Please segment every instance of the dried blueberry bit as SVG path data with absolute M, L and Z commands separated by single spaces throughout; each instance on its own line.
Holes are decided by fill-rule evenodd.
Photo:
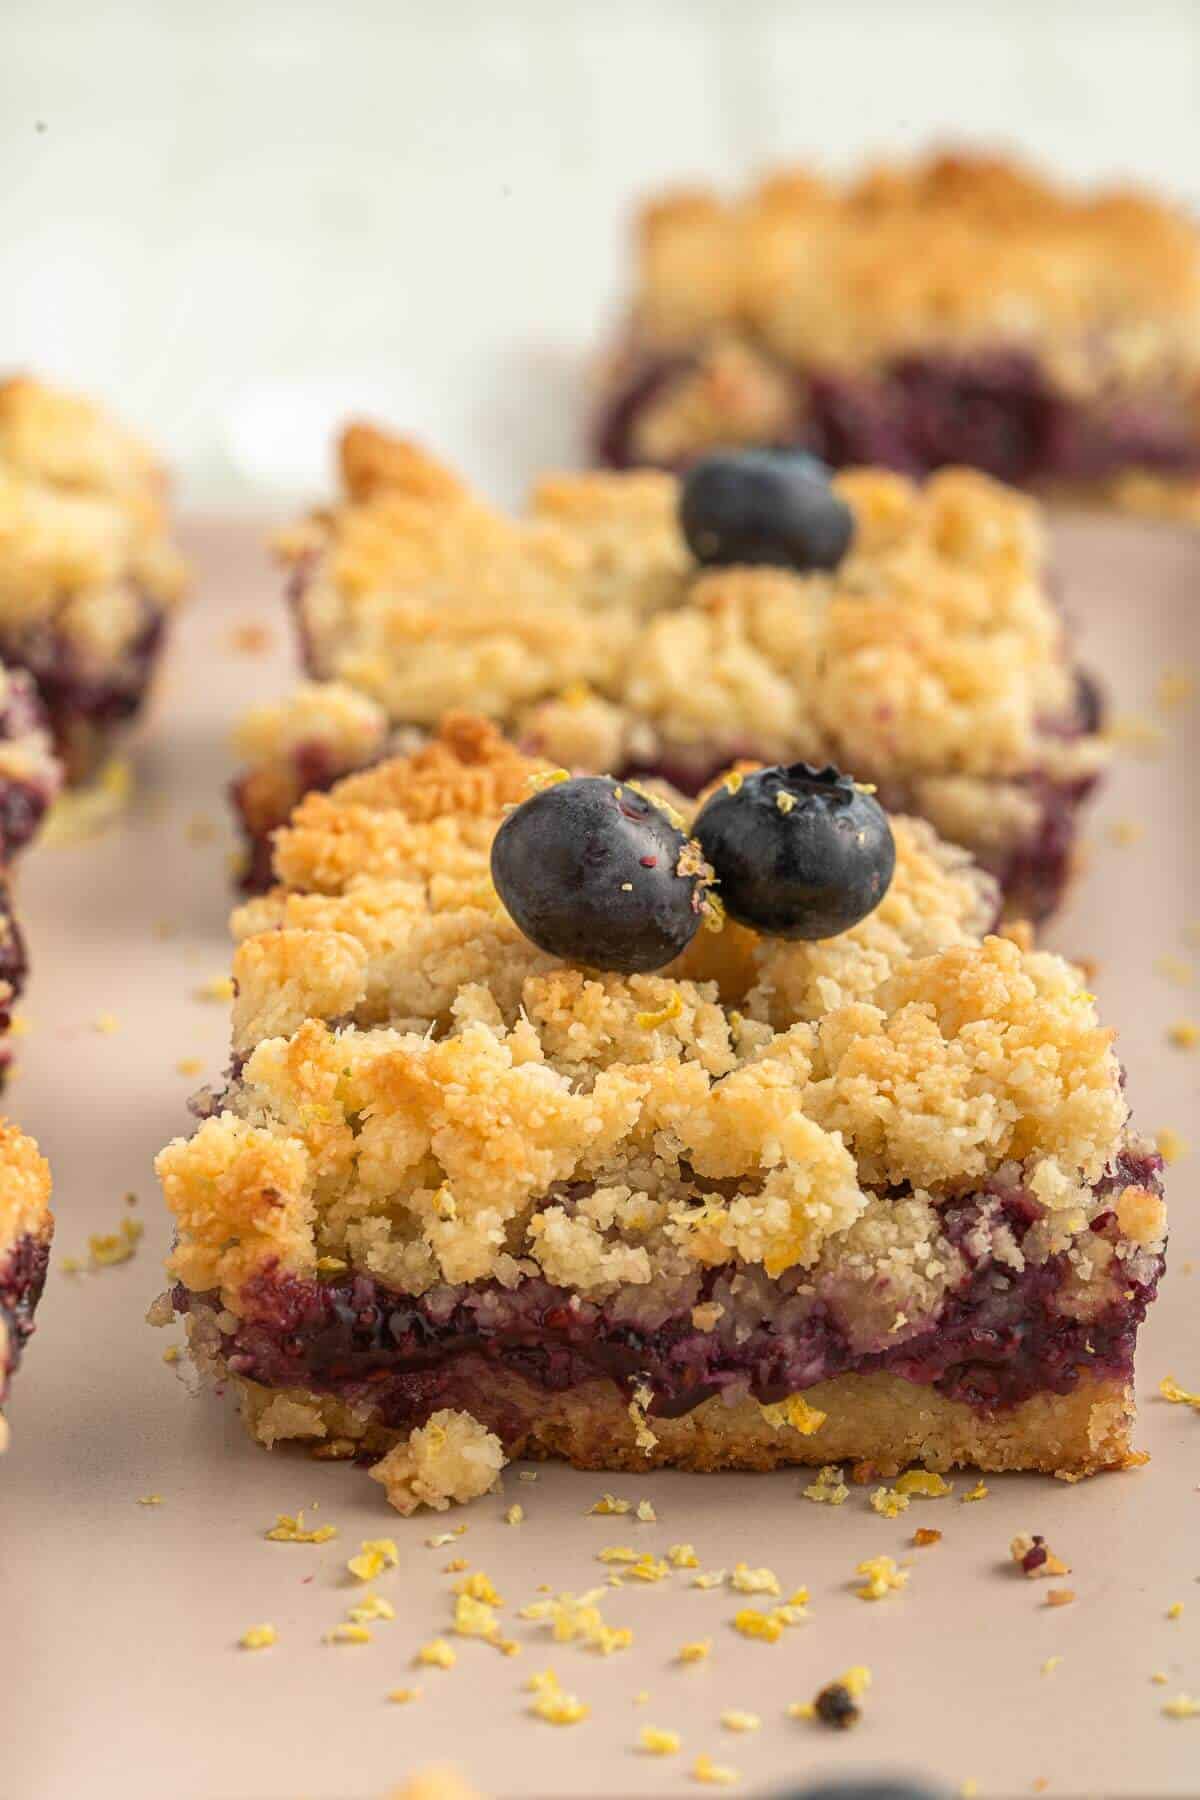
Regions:
M 576 777 L 543 789 L 512 811 L 498 829 L 492 848 L 492 877 L 502 901 L 524 935 L 548 953 L 595 968 L 630 973 L 660 969 L 682 952 L 700 925 L 710 873 L 696 847 L 649 797 L 630 785 L 602 777 Z
M 895 846 L 887 817 L 872 795 L 830 766 L 820 770 L 802 763 L 765 768 L 745 775 L 735 792 L 722 783 L 695 818 L 694 833 L 715 873 L 722 902 L 730 917 L 763 933 L 787 938 L 824 939 L 844 932 L 877 907 L 887 891 L 895 867 Z
M 801 570 L 834 569 L 843 560 L 854 535 L 854 518 L 850 509 L 831 487 L 829 469 L 817 458 L 800 451 L 752 450 L 716 452 L 695 463 L 685 478 L 680 501 L 680 524 L 692 554 L 703 564 L 769 564 Z

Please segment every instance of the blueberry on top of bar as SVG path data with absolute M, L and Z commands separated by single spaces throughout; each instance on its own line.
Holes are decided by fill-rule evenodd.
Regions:
M 693 553 L 701 564 L 772 564 L 799 569 L 833 569 L 841 562 L 853 538 L 854 518 L 849 506 L 831 489 L 828 467 L 805 452 L 761 450 L 711 453 L 690 467 L 683 481 L 680 508 L 681 527 Z

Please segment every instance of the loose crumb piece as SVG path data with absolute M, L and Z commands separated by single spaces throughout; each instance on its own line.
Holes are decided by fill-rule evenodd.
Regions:
M 702 1754 L 696 1758 L 691 1771 L 692 1778 L 701 1784 L 727 1786 L 737 1785 L 741 1778 L 739 1772 L 730 1766 L 718 1764 L 707 1754 Z
M 426 1547 L 433 1549 L 446 1547 L 454 1542 L 466 1532 L 467 1526 L 463 1524 L 451 1530 L 441 1533 L 435 1534 L 424 1540 Z
M 335 1626 L 326 1634 L 325 1641 L 331 1644 L 345 1643 L 359 1645 L 369 1644 L 372 1640 L 370 1630 L 364 1625 L 352 1622 L 345 1622 Z
M 357 1555 L 347 1560 L 348 1571 L 363 1583 L 376 1579 L 386 1568 L 398 1565 L 398 1551 L 394 1540 L 387 1538 L 372 1540 L 364 1540 Z
M 1120 818 L 1111 822 L 1106 833 L 1108 841 L 1113 847 L 1120 848 L 1130 847 L 1140 841 L 1144 835 L 1145 827 L 1141 821 L 1124 818 Z
M 1176 1601 L 1168 1607 L 1166 1614 L 1168 1620 L 1174 1621 L 1180 1618 L 1183 1614 L 1184 1610 L 1184 1606 L 1182 1602 Z
M 922 1469 L 915 1469 L 904 1472 L 895 1482 L 895 1488 L 899 1493 L 907 1496 L 933 1499 L 948 1496 L 953 1490 L 953 1484 L 946 1481 L 939 1473 Z
M 988 1497 L 990 1491 L 981 1478 L 973 1488 L 963 1493 L 960 1498 L 962 1503 L 966 1503 L 980 1501 Z
M 653 1505 L 649 1500 L 644 1499 L 638 1502 L 636 1509 L 636 1518 L 642 1522 L 653 1523 L 657 1522 L 657 1514 Z
M 650 1695 L 648 1690 L 639 1690 L 633 1697 L 633 1705 L 643 1705 L 649 1703 Z
M 961 1800 L 975 1800 L 979 1790 L 977 1779 L 969 1777 L 962 1782 L 958 1791 Z
M 162 1360 L 165 1364 L 172 1365 L 180 1361 L 182 1353 L 181 1348 L 177 1345 L 170 1345 L 162 1353 Z
M 407 1704 L 421 1697 L 423 1690 L 419 1685 L 409 1687 L 400 1687 L 390 1690 L 386 1697 L 390 1702 L 398 1704 Z
M 678 1660 L 684 1664 L 697 1664 L 706 1660 L 710 1656 L 713 1645 L 713 1639 L 709 1638 L 686 1643 L 681 1646 L 678 1653 Z
M 537 1471 L 531 1470 L 522 1470 L 518 1472 L 518 1480 L 524 1483 L 535 1483 L 538 1479 L 538 1475 Z
M 858 1703 L 858 1697 L 843 1678 L 828 1684 L 819 1691 L 812 1706 L 813 1716 L 823 1724 L 837 1730 L 847 1730 L 857 1724 L 862 1716 L 862 1710 Z
M 119 1265 L 131 1260 L 144 1233 L 144 1227 L 140 1220 L 122 1218 L 116 1232 L 111 1234 L 91 1234 L 88 1239 L 90 1266 L 94 1269 Z
M 448 1670 L 454 1666 L 457 1660 L 457 1653 L 449 1642 L 443 1638 L 436 1638 L 421 1646 L 416 1653 L 414 1660 L 421 1665 L 437 1667 Z
M 1191 1147 L 1189 1141 L 1171 1127 L 1164 1127 L 1156 1134 L 1156 1146 L 1165 1163 L 1171 1165 L 1177 1162 L 1190 1153 Z
M 783 1593 L 777 1576 L 767 1567 L 752 1569 L 743 1562 L 738 1562 L 730 1576 L 730 1585 L 737 1591 L 749 1594 L 768 1594 L 778 1597 Z
M 875 1512 L 888 1519 L 893 1519 L 909 1507 L 910 1503 L 908 1496 L 897 1490 L 881 1486 L 873 1491 L 870 1497 L 870 1505 Z
M 842 1505 L 849 1496 L 849 1490 L 842 1478 L 842 1469 L 836 1465 L 821 1466 L 814 1481 L 803 1490 L 803 1497 L 815 1503 L 823 1503 L 833 1505 Z
M 505 1522 L 512 1527 L 521 1524 L 525 1518 L 524 1509 L 519 1503 L 514 1503 L 507 1508 L 504 1515 Z
M 337 1536 L 337 1527 L 330 1525 L 324 1525 L 312 1530 L 305 1530 L 303 1510 L 294 1516 L 283 1514 L 277 1515 L 275 1525 L 264 1533 L 267 1539 L 274 1541 L 310 1544 L 321 1544 Z
M 527 1685 L 535 1694 L 530 1710 L 539 1719 L 555 1725 L 568 1725 L 580 1722 L 590 1715 L 590 1707 L 575 1696 L 562 1690 L 553 1671 L 548 1670 L 532 1677 Z
M 1192 1392 L 1182 1387 L 1173 1375 L 1168 1375 L 1159 1382 L 1159 1393 L 1161 1398 L 1173 1404 L 1182 1404 L 1200 1411 L 1200 1392 Z
M 1162 1711 L 1166 1716 L 1176 1719 L 1183 1719 L 1200 1717 L 1200 1700 L 1182 1693 L 1164 1704 Z
M 639 1745 L 646 1753 L 658 1756 L 675 1755 L 681 1748 L 681 1737 L 677 1732 L 648 1725 L 644 1725 L 639 1734 Z
M 1193 1050 L 1200 1041 L 1200 1025 L 1189 1019 L 1182 1019 L 1171 1024 L 1167 1031 L 1167 1038 L 1171 1047 L 1182 1050 Z
M 1167 1685 L 1170 1677 L 1164 1672 L 1159 1671 L 1153 1673 L 1150 1677 L 1151 1683 L 1155 1685 Z
M 1060 1654 L 1049 1658 L 1041 1665 L 1041 1674 L 1045 1676 L 1053 1673 L 1062 1662 L 1064 1660 Z
M 110 1012 L 100 1012 L 92 1022 L 93 1028 L 98 1034 L 108 1036 L 114 1035 L 120 1030 L 120 1023 L 116 1015 Z
M 176 1072 L 185 1077 L 192 1078 L 201 1074 L 205 1066 L 202 1057 L 191 1056 L 179 1059 L 175 1065 Z
M 260 1650 L 273 1646 L 277 1641 L 277 1632 L 274 1626 L 268 1623 L 253 1626 L 247 1629 L 239 1639 L 239 1646 L 248 1650 Z
M 495 1486 L 506 1460 L 500 1440 L 468 1412 L 443 1408 L 431 1415 L 427 1423 L 396 1444 L 369 1472 L 372 1478 L 384 1484 L 389 1504 L 406 1516 L 425 1504 L 439 1511 L 489 1492 Z
M 373 1593 L 367 1593 L 360 1602 L 348 1609 L 348 1619 L 351 1623 L 362 1625 L 378 1621 L 394 1621 L 396 1615 L 394 1606 L 384 1598 Z
M 1049 1549 L 1045 1539 L 1041 1534 L 1020 1533 L 1010 1541 L 1010 1556 L 1026 1577 L 1031 1579 L 1057 1577 L 1070 1573 L 1070 1567 Z
M 732 1622 L 734 1629 L 744 1636 L 772 1643 L 777 1642 L 783 1633 L 783 1623 L 775 1617 L 773 1613 L 765 1613 L 757 1609 L 743 1608 L 734 1617 Z
M 720 1714 L 720 1723 L 724 1729 L 740 1733 L 754 1732 L 761 1728 L 762 1721 L 760 1716 L 752 1712 L 735 1709 L 727 1709 Z
M 856 1573 L 866 1578 L 863 1585 L 855 1589 L 857 1596 L 865 1600 L 880 1600 L 892 1592 L 901 1590 L 908 1584 L 910 1571 L 899 1567 L 891 1556 L 879 1556 L 860 1563 L 856 1569 Z
M 628 1513 L 631 1509 L 631 1502 L 606 1493 L 587 1510 L 589 1515 L 605 1516 L 622 1515 Z
M 691 1586 L 705 1590 L 717 1588 L 724 1585 L 727 1578 L 726 1570 L 712 1570 L 714 1571 L 703 1572 L 694 1577 Z
M 698 1558 L 693 1546 L 687 1543 L 670 1545 L 666 1553 L 666 1558 L 672 1567 L 682 1569 L 698 1568 L 699 1564 Z
M 912 1542 L 915 1547 L 929 1547 L 941 1541 L 943 1533 L 939 1530 L 928 1528 L 918 1528 L 913 1535 Z
M 1051 1589 L 1046 1593 L 1045 1605 L 1052 1607 L 1060 1607 L 1073 1603 L 1076 1597 L 1074 1590 L 1068 1589 Z
M 1156 703 L 1161 710 L 1170 712 L 1190 703 L 1196 693 L 1196 676 L 1189 668 L 1173 668 L 1162 671 L 1156 686 Z
M 273 634 L 269 627 L 257 622 L 248 622 L 231 628 L 229 638 L 231 648 L 239 653 L 255 655 L 262 654 L 272 646 Z

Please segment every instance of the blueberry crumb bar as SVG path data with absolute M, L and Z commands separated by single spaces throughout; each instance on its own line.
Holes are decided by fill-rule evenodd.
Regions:
M 996 933 L 997 883 L 923 819 L 886 814 L 866 785 L 810 763 L 733 770 L 695 805 L 642 782 L 575 776 L 526 755 L 481 718 L 454 714 L 425 746 L 306 797 L 275 841 L 276 887 L 235 912 L 233 1059 L 225 1086 L 196 1100 L 202 1122 L 157 1159 L 176 1234 L 159 1322 L 182 1314 L 196 1364 L 239 1390 L 246 1425 L 262 1443 L 304 1439 L 322 1456 L 382 1456 L 376 1472 L 401 1510 L 484 1491 L 506 1455 L 561 1455 L 586 1468 L 768 1468 L 784 1462 L 1040 1469 L 1072 1477 L 1131 1463 L 1133 1344 L 1164 1264 L 1165 1218 L 1158 1154 L 1133 1131 L 1110 1033 L 1070 964 Z
M 22 376 L 0 383 L 0 659 L 28 671 L 37 685 L 68 782 L 78 784 L 95 776 L 110 756 L 118 736 L 144 705 L 168 621 L 184 584 L 183 565 L 166 532 L 166 479 L 146 447 L 90 402 Z
M 259 710 L 242 734 L 249 766 L 235 785 L 252 892 L 269 878 L 270 837 L 300 793 L 378 758 L 400 733 L 431 729 L 455 705 L 490 715 L 520 744 L 572 769 L 659 776 L 691 794 L 734 760 L 832 762 L 877 785 L 890 809 L 923 814 L 999 877 L 1008 915 L 1044 919 L 1058 904 L 1073 868 L 1077 811 L 1107 759 L 1095 690 L 1076 668 L 1061 616 L 1047 593 L 1041 523 L 1032 502 L 972 471 L 944 471 L 921 488 L 886 470 L 847 471 L 830 483 L 812 458 L 761 453 L 708 458 L 681 482 L 667 473 L 552 475 L 537 483 L 527 515 L 514 519 L 491 508 L 416 447 L 357 425 L 341 441 L 346 500 L 290 530 L 281 542 L 309 683 L 292 702 Z
M 50 1170 L 33 1140 L 6 1122 L 0 1121 L 0 1406 L 1 1410 L 25 1345 L 34 1329 L 34 1316 L 44 1283 L 54 1222 L 49 1207 L 51 1188 Z M 7 1445 L 7 1427 L 0 1409 L 0 1451 Z
M 1010 159 L 941 153 L 908 165 L 882 164 L 841 185 L 805 169 L 781 169 L 728 202 L 708 189 L 681 189 L 654 197 L 639 213 L 631 320 L 605 371 L 594 449 L 606 464 L 679 466 L 714 446 L 804 444 L 835 465 L 878 463 L 916 476 L 948 464 L 970 464 L 1004 480 L 1147 511 L 1200 519 L 1200 228 L 1184 211 L 1127 188 L 1070 192 Z

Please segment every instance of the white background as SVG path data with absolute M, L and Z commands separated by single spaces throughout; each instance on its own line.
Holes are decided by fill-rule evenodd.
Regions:
M 254 498 L 248 477 L 282 492 L 320 484 L 325 423 L 345 405 L 370 406 L 434 438 L 472 468 L 491 471 L 511 441 L 514 487 L 533 463 L 570 454 L 582 357 L 619 306 L 628 208 L 641 189 L 682 176 L 732 182 L 768 160 L 799 155 L 844 168 L 858 155 L 962 136 L 1026 147 L 1071 176 L 1132 176 L 1200 194 L 1200 8 L 1196 0 L 984 5 L 937 0 L 733 0 L 526 0 L 507 6 L 476 0 L 249 0 L 116 0 L 4 0 L 0 12 L 0 360 L 97 389 L 153 434 L 178 462 L 191 504 Z

